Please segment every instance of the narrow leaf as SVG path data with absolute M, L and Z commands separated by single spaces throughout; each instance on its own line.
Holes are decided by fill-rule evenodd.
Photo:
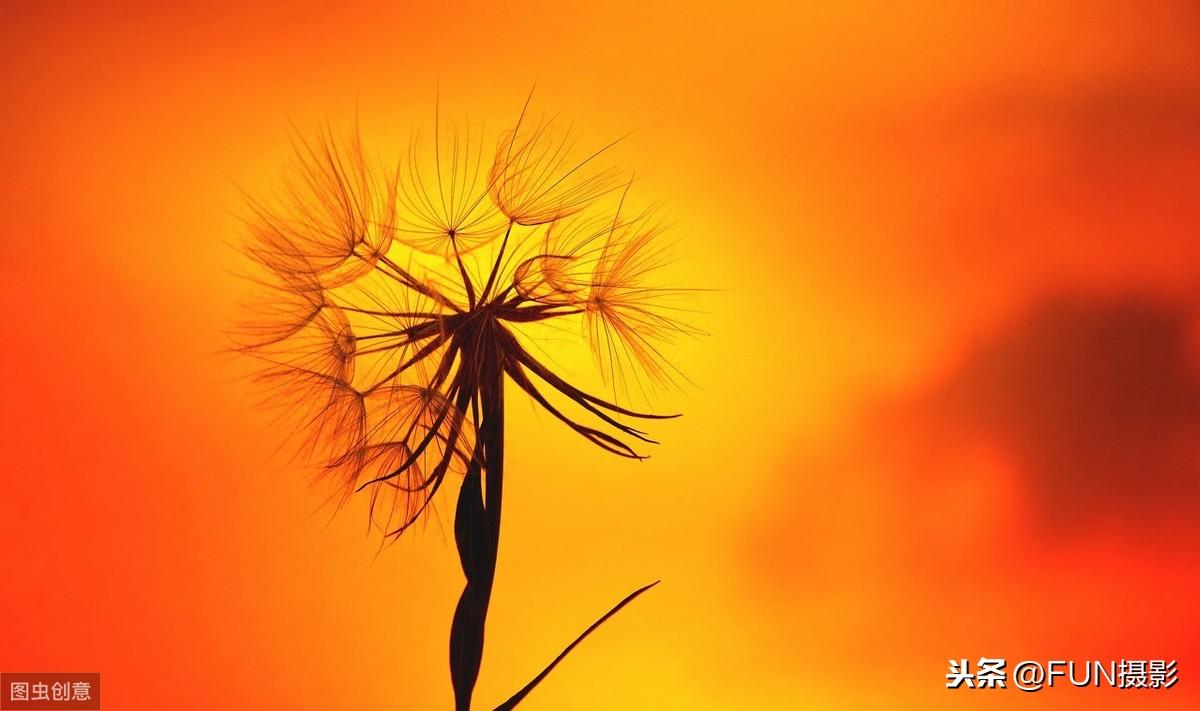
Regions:
M 496 707 L 495 711 L 510 711 L 532 691 L 574 648 L 603 623 L 636 598 L 662 581 L 655 581 L 632 592 L 591 625 L 562 651 L 552 662 L 524 687 L 502 704 Z

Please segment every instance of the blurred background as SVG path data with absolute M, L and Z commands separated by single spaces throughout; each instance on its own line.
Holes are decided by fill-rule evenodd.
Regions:
M 430 7 L 378 2 L 177 8 L 148 3 L 3 3 L 0 138 L 8 171 L 0 195 L 0 366 L 10 375 L 0 401 L 0 669 L 102 672 L 106 709 L 437 709 L 451 706 L 445 640 L 461 582 L 450 526 L 451 496 L 426 527 L 381 552 L 360 503 L 334 515 L 285 458 L 223 335 L 252 286 L 237 278 L 241 190 L 268 192 L 289 152 L 288 130 L 360 124 L 367 144 L 387 153 L 431 121 L 434 101 L 498 127 L 511 120 L 535 81 L 534 107 L 566 118 L 594 142 L 635 131 L 620 148 L 643 196 L 663 202 L 679 227 L 682 278 L 717 291 L 701 296 L 703 339 L 683 342 L 673 357 L 694 383 L 661 395 L 658 407 L 687 414 L 653 430 L 663 444 L 642 464 L 608 457 L 513 397 L 503 539 L 478 703 L 490 708 L 521 686 L 581 629 L 633 587 L 664 580 L 589 639 L 522 705 L 530 709 L 1198 708 L 1200 432 L 1200 10 L 1194 2 L 1019 2 L 986 7 L 968 3 L 500 3 Z M 948 658 L 1179 660 L 1179 683 L 1169 691 L 1057 688 L 1037 693 L 945 689 Z

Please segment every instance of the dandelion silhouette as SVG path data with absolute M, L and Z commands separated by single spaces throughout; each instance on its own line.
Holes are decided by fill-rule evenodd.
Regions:
M 369 493 L 370 520 L 391 541 L 420 520 L 447 479 L 462 477 L 454 518 L 455 540 L 466 581 L 450 629 L 450 666 L 457 710 L 469 709 L 483 654 L 484 629 L 497 561 L 504 476 L 506 379 L 559 421 L 603 450 L 622 457 L 642 459 L 629 441 L 654 442 L 627 421 L 674 417 L 634 411 L 618 404 L 616 395 L 646 378 L 671 381 L 674 374 L 660 347 L 692 329 L 678 320 L 680 291 L 653 283 L 666 258 L 662 224 L 651 210 L 630 215 L 626 203 L 630 182 L 613 170 L 596 166 L 611 144 L 589 153 L 577 152 L 574 137 L 550 120 L 531 120 L 528 99 L 514 125 L 486 152 L 484 133 L 436 120 L 430 147 L 414 134 L 404 158 L 389 169 L 369 159 L 357 134 L 339 142 L 327 128 L 313 141 L 295 140 L 295 162 L 271 204 L 251 199 L 245 253 L 266 272 L 255 279 L 264 298 L 244 325 L 239 348 L 262 364 L 255 374 L 281 415 L 279 426 L 297 435 L 303 457 L 318 464 L 339 506 L 357 492 Z M 531 353 L 529 332 L 536 324 L 573 318 L 580 326 L 614 395 L 604 398 L 574 387 Z M 635 590 L 580 635 L 545 669 L 497 709 L 514 708 L 584 637 L 653 584 Z M 582 411 L 590 425 L 553 404 L 549 395 Z M 605 195 L 615 208 L 594 210 Z

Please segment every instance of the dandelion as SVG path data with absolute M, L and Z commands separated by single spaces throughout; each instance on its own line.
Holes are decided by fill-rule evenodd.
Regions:
M 389 166 L 368 156 L 356 134 L 338 143 L 327 129 L 314 142 L 295 141 L 296 157 L 274 202 L 252 201 L 244 251 L 266 274 L 255 278 L 260 298 L 240 333 L 239 349 L 261 364 L 255 376 L 302 456 L 316 465 L 339 505 L 359 491 L 369 496 L 370 523 L 391 541 L 423 519 L 447 480 L 460 483 L 454 518 L 455 539 L 466 581 L 450 630 L 451 673 L 457 709 L 469 709 L 482 655 L 485 622 L 497 560 L 504 476 L 505 386 L 508 382 L 563 424 L 601 449 L 624 458 L 641 459 L 640 445 L 654 441 L 633 422 L 673 417 L 637 411 L 618 403 L 632 382 L 673 380 L 663 347 L 692 329 L 682 323 L 675 299 L 686 292 L 655 283 L 666 260 L 665 227 L 652 210 L 632 215 L 626 206 L 631 182 L 598 165 L 608 147 L 579 152 L 570 132 L 528 116 L 528 101 L 516 123 L 485 152 L 485 132 L 436 118 L 431 144 L 414 135 L 404 157 Z M 590 344 L 612 394 L 598 395 L 574 386 L 530 351 L 536 324 L 572 322 Z M 630 594 L 567 647 L 544 671 L 498 708 L 513 708 L 589 633 L 651 585 Z M 620 196 L 615 209 L 598 210 L 597 201 L 605 195 Z
M 419 135 L 413 135 L 399 173 L 400 189 L 399 234 L 407 244 L 417 250 L 450 258 L 466 254 L 490 242 L 505 230 L 506 220 L 490 201 L 487 158 L 483 130 L 473 131 L 470 126 L 442 121 L 440 115 L 436 118 L 432 146 L 426 146 Z

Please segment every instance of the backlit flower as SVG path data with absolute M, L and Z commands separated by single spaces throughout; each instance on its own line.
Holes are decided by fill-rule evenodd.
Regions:
M 245 252 L 264 272 L 252 278 L 261 298 L 239 331 L 238 348 L 254 359 L 266 402 L 279 412 L 279 425 L 298 442 L 298 454 L 314 465 L 339 505 L 361 490 L 368 496 L 371 523 L 393 539 L 422 518 L 447 480 L 458 484 L 454 536 L 467 581 L 451 630 L 451 668 L 458 708 L 468 708 L 482 653 L 483 628 L 496 564 L 503 485 L 505 396 L 520 393 L 576 433 L 607 452 L 631 459 L 644 458 L 635 447 L 653 440 L 629 422 L 666 417 L 631 410 L 617 401 L 625 384 L 639 375 L 669 379 L 665 348 L 679 333 L 689 333 L 673 300 L 684 292 L 657 284 L 666 255 L 662 226 L 647 213 L 634 216 L 625 206 L 629 188 L 613 170 L 597 166 L 606 148 L 578 154 L 572 136 L 546 121 L 529 121 L 524 113 L 486 155 L 484 137 L 439 121 L 428 147 L 415 138 L 396 172 L 379 169 L 366 155 L 356 134 L 340 144 L 323 132 L 314 143 L 297 141 L 295 162 L 274 204 L 252 203 Z M 572 385 L 527 347 L 542 323 L 572 323 L 586 335 L 614 395 L 602 397 Z M 618 204 L 605 211 L 594 204 L 622 185 Z M 499 708 L 512 708 L 544 674 Z M 601 621 L 649 587 L 628 596 Z

